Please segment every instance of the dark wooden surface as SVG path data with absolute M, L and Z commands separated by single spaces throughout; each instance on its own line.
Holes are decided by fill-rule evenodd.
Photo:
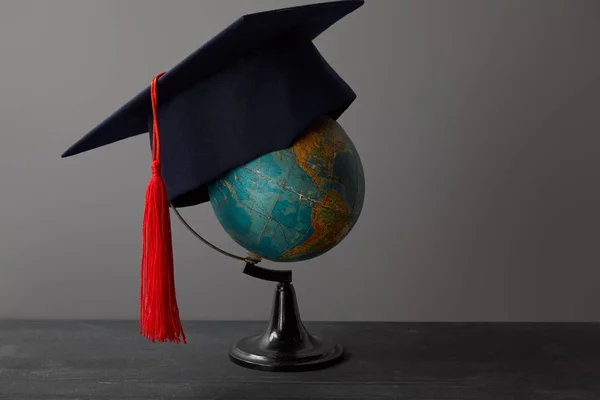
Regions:
M 228 347 L 234 340 L 261 330 L 265 323 L 207 322 L 185 323 L 188 345 L 152 344 L 138 335 L 136 322 L 48 322 L 0 321 L 0 398 L 13 400 L 118 399 L 369 399 L 463 399 L 468 400 L 507 399 L 600 400 L 600 324 L 478 324 L 422 323 L 306 323 L 310 331 L 336 337 L 346 346 L 349 357 L 342 365 L 326 370 L 298 373 L 271 373 L 248 370 L 232 364 L 227 358 Z

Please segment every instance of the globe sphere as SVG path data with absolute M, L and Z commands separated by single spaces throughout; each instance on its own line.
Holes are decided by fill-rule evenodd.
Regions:
M 209 187 L 210 202 L 218 220 L 229 236 L 238 244 L 253 254 L 267 260 L 278 262 L 288 262 L 308 260 L 326 253 L 340 243 L 356 224 L 362 210 L 365 193 L 365 181 L 363 167 L 358 153 L 352 141 L 336 120 L 325 116 L 312 124 L 290 147 L 264 155 L 224 175 Z

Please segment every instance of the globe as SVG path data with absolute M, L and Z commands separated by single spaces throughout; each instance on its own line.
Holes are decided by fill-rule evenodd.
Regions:
M 307 260 L 321 255 L 332 249 L 344 239 L 355 225 L 362 211 L 365 192 L 365 181 L 362 163 L 353 142 L 336 120 L 325 116 L 312 124 L 290 147 L 264 155 L 240 167 L 230 171 L 210 185 L 209 192 L 211 205 L 219 222 L 230 237 L 238 244 L 254 255 L 267 260 L 278 262 L 290 262 Z

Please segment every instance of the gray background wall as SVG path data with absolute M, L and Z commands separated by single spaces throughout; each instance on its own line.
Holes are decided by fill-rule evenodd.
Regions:
M 354 231 L 341 245 L 323 257 L 297 266 L 295 277 L 304 319 L 370 320 L 598 320 L 600 316 L 600 104 L 600 2 L 592 0 L 452 0 L 371 0 L 315 41 L 323 54 L 360 95 L 341 121 L 361 152 L 367 176 L 368 190 L 364 212 Z M 307 3 L 289 0 L 174 0 L 1 0 L 0 15 L 0 317 L 93 318 L 137 318 L 138 305 L 140 220 L 150 167 L 145 135 L 71 159 L 59 159 L 62 151 L 146 85 L 158 72 L 168 69 L 243 13 Z M 177 286 L 182 318 L 254 319 L 267 317 L 273 286 L 242 276 L 241 266 L 204 247 L 174 220 Z M 194 226 L 221 247 L 242 252 L 221 229 L 208 205 L 183 212 Z

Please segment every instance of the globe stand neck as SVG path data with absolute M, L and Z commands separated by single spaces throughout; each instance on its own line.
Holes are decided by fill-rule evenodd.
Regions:
M 311 345 L 310 335 L 302 323 L 298 306 L 295 290 L 291 283 L 278 283 L 276 288 L 275 293 L 270 320 L 268 326 L 261 339 L 261 347 L 267 350 L 282 352 L 294 352 L 299 351 Z
M 229 354 L 232 361 L 247 368 L 270 371 L 294 371 L 318 369 L 329 366 L 341 360 L 343 355 L 342 345 L 311 334 L 305 327 L 301 319 L 294 287 L 290 282 L 279 282 L 276 287 L 269 323 L 264 332 L 238 341 L 231 349 Z

